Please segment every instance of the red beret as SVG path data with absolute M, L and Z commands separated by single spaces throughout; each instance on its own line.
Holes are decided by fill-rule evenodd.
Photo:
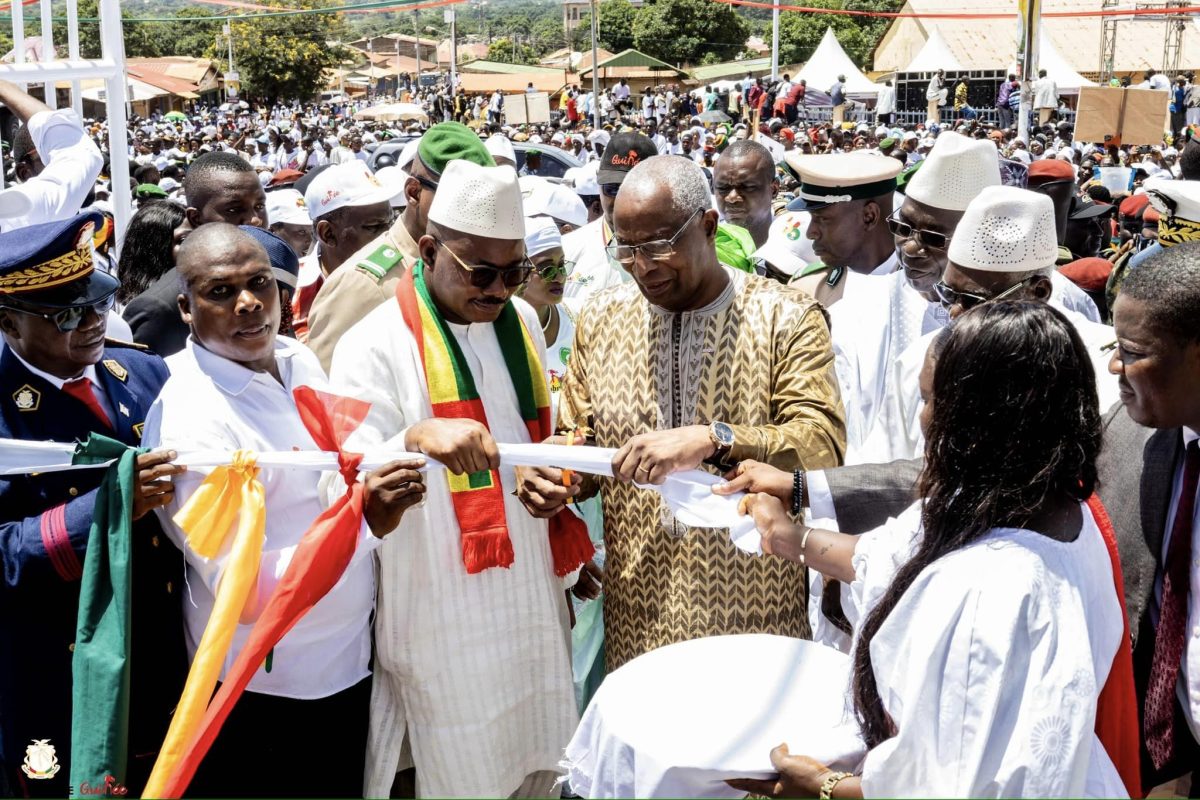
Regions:
M 1030 184 L 1034 184 L 1060 180 L 1075 180 L 1075 168 L 1071 163 L 1055 158 L 1044 158 L 1031 163 L 1028 172 L 1028 179 Z
M 276 186 L 283 185 L 295 182 L 304 176 L 304 173 L 297 170 L 289 169 L 283 169 L 274 174 L 269 183 L 270 186 Z
M 789 128 L 783 128 L 780 132 L 782 137 L 794 142 L 795 138 L 794 132 Z
M 1121 201 L 1119 208 L 1120 215 L 1127 217 L 1133 217 L 1138 216 L 1141 212 L 1149 203 L 1149 195 L 1141 194 L 1139 195 L 1132 195 Z
M 1113 269 L 1112 261 L 1097 257 L 1089 257 L 1076 260 L 1061 267 L 1058 271 L 1082 289 L 1089 291 L 1099 291 L 1103 290 Z

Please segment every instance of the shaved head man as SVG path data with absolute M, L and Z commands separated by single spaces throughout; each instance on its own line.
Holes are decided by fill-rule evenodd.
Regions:
M 766 243 L 773 217 L 771 204 L 779 188 L 773 159 L 769 150 L 759 143 L 741 139 L 729 145 L 713 168 L 713 186 L 718 210 L 725 221 L 746 228 L 751 234 L 757 247 L 761 247 Z

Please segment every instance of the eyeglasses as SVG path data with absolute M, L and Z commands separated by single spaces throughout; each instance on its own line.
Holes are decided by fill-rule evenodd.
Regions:
M 926 229 L 917 229 L 893 216 L 886 219 L 890 232 L 895 236 L 905 239 L 911 239 L 915 237 L 921 245 L 932 249 L 943 250 L 947 248 L 951 238 L 944 234 Z
M 653 240 L 639 245 L 626 245 L 622 244 L 610 245 L 606 247 L 609 256 L 623 265 L 628 266 L 634 263 L 637 252 L 641 252 L 648 258 L 652 260 L 664 260 L 672 256 L 675 251 L 675 243 L 693 220 L 705 210 L 698 207 L 680 227 L 670 239 Z
M 418 175 L 412 175 L 418 183 L 431 191 L 435 192 L 439 189 L 439 184 Z
M 89 310 L 94 311 L 96 315 L 103 317 L 115 306 L 115 292 L 91 305 L 74 306 L 61 309 L 52 313 L 36 311 L 16 305 L 7 305 L 3 307 L 17 312 L 46 319 L 54 323 L 59 331 L 65 333 L 77 330 Z
M 505 269 L 490 266 L 468 265 L 443 242 L 436 242 L 445 249 L 451 255 L 461 268 L 469 274 L 471 284 L 476 288 L 485 288 L 491 285 L 499 275 L 506 288 L 517 288 L 525 283 L 536 267 L 525 257 L 522 266 Z
M 572 274 L 575 266 L 575 262 L 567 260 L 556 263 L 550 263 L 540 266 L 535 265 L 535 269 L 542 280 L 548 283 L 564 280 Z
M 608 197 L 614 198 L 618 195 L 621 184 L 617 183 L 600 184 L 601 193 Z
M 933 286 L 942 306 L 948 310 L 955 306 L 961 307 L 964 311 L 985 303 L 1003 299 L 1013 294 L 1036 276 L 1029 276 L 992 297 L 987 297 L 972 293 L 960 292 L 949 287 L 941 279 Z

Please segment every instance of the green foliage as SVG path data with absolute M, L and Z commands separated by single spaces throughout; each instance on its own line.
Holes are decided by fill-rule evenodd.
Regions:
M 634 46 L 641 51 L 670 63 L 698 63 L 707 53 L 715 53 L 719 60 L 732 60 L 742 51 L 750 29 L 748 24 L 731 6 L 706 0 L 659 0 L 654 3 L 643 6 L 637 13 L 633 28 Z
M 488 60 L 508 63 L 529 64 L 536 64 L 538 55 L 533 48 L 521 41 L 515 41 L 506 37 L 492 42 L 488 50 Z
M 241 75 L 243 87 L 242 94 L 260 97 L 270 102 L 280 99 L 309 98 L 316 94 L 324 84 L 324 72 L 334 67 L 346 56 L 345 48 L 330 47 L 329 42 L 343 39 L 346 33 L 339 16 L 328 14 L 309 14 L 289 16 L 267 17 L 232 23 L 235 65 Z M 321 0 L 293 0 L 286 5 L 278 0 L 258 0 L 261 4 L 294 8 L 315 8 L 326 4 Z
M 637 11 L 628 0 L 605 0 L 599 6 L 599 24 L 598 39 L 601 46 L 613 53 L 618 53 L 634 47 L 633 27 L 636 19 Z
M 867 66 L 872 58 L 874 49 L 890 23 L 890 18 L 856 17 L 838 14 L 818 14 L 783 12 L 780 16 L 780 61 L 784 64 L 806 62 L 818 45 L 827 28 L 832 27 L 839 42 L 850 58 L 860 67 Z M 898 11 L 903 5 L 903 0 L 810 0 L 807 5 L 824 8 L 842 8 L 875 11 Z M 769 40 L 770 32 L 768 23 L 766 36 Z

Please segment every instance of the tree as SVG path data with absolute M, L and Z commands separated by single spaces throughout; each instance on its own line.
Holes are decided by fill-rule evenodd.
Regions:
M 488 51 L 488 60 L 508 63 L 535 64 L 538 56 L 530 46 L 522 42 L 515 43 L 512 39 L 505 37 L 497 39 L 490 44 Z
M 731 6 L 706 0 L 659 0 L 654 3 L 643 6 L 637 13 L 633 27 L 634 46 L 643 52 L 671 63 L 697 63 L 706 53 L 714 52 L 723 60 L 732 59 L 742 52 L 749 32 L 749 25 Z
M 822 14 L 782 12 L 780 22 L 780 62 L 787 64 L 806 62 L 818 45 L 827 28 L 832 28 L 840 44 L 852 60 L 860 67 L 865 67 L 871 59 L 876 45 L 887 29 L 890 18 L 855 17 L 841 14 Z M 823 8 L 841 8 L 874 11 L 896 11 L 904 5 L 902 0 L 812 0 L 807 5 Z
M 634 46 L 633 29 L 637 12 L 628 0 L 605 0 L 599 7 L 599 24 L 598 39 L 601 46 L 613 53 L 619 53 Z
M 336 14 L 303 14 L 251 18 L 243 22 L 232 21 L 235 65 L 241 75 L 244 92 L 270 101 L 312 98 L 322 87 L 326 71 L 335 68 L 347 54 L 344 48 L 330 46 L 328 42 L 342 39 L 345 33 L 342 23 Z M 318 8 L 327 5 L 323 0 L 301 0 L 284 5 L 278 0 L 258 0 L 262 4 L 286 8 Z

